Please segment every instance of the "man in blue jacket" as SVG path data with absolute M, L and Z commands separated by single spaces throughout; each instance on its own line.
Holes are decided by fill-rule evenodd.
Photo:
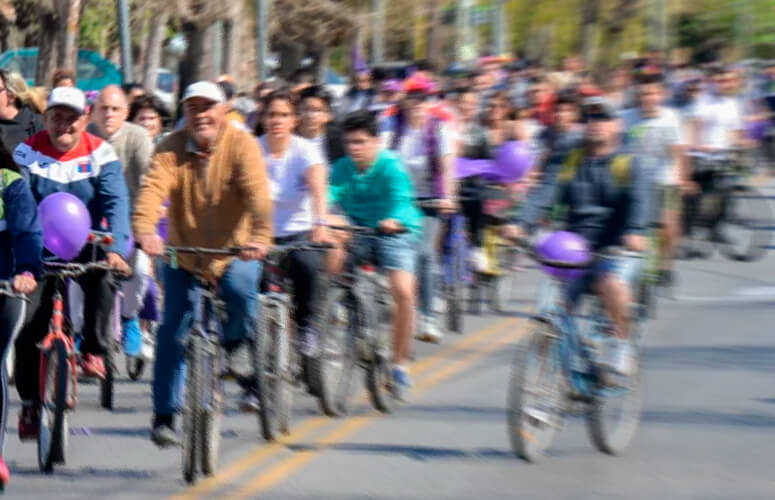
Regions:
M 17 147 L 13 158 L 27 177 L 37 204 L 51 193 L 67 192 L 79 198 L 89 210 L 94 230 L 100 230 L 104 221 L 116 241 L 104 252 L 98 250 L 98 258 L 104 258 L 116 272 L 128 273 L 129 268 L 124 259 L 129 237 L 129 197 L 120 162 L 113 148 L 106 142 L 85 132 L 87 122 L 85 96 L 79 89 L 60 87 L 52 89 L 44 116 L 44 129 Z M 31 297 L 29 322 L 24 328 L 17 343 L 17 389 L 24 404 L 19 425 L 19 434 L 22 439 L 35 439 L 38 431 L 38 350 L 36 345 L 46 333 L 52 312 L 53 280 L 43 280 L 38 289 Z M 110 346 L 111 320 L 117 286 L 112 272 L 93 272 L 81 277 L 78 281 L 84 293 L 85 303 L 81 346 L 83 374 L 88 376 L 105 377 L 105 369 L 102 357 Z M 76 260 L 83 262 L 90 260 L 92 251 L 88 246 Z
M 533 229 L 547 210 L 558 203 L 567 208 L 567 230 L 583 236 L 593 251 L 599 251 L 609 247 L 620 246 L 632 252 L 644 252 L 646 248 L 645 232 L 648 218 L 647 204 L 648 194 L 645 173 L 635 158 L 621 152 L 619 141 L 620 126 L 614 108 L 600 97 L 586 99 L 583 110 L 586 122 L 585 148 L 573 150 L 563 157 L 555 157 L 547 166 L 540 184 L 529 194 L 527 202 L 515 226 L 509 226 L 504 230 L 506 237 L 522 237 L 527 230 Z M 637 279 L 641 259 L 630 257 L 612 257 L 600 258 L 583 277 L 568 283 L 567 298 L 571 308 L 584 292 L 593 291 L 600 297 L 606 311 L 613 323 L 614 335 L 603 354 L 602 362 L 618 374 L 629 375 L 632 369 L 631 343 L 624 341 L 629 337 L 630 305 L 633 299 L 632 285 Z

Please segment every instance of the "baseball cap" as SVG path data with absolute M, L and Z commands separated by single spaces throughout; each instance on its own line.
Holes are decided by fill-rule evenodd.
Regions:
M 181 101 L 183 102 L 196 97 L 202 98 L 219 103 L 224 103 L 226 99 L 223 91 L 218 84 L 207 81 L 201 81 L 190 84 L 185 90 Z
M 56 107 L 67 107 L 74 110 L 80 114 L 84 114 L 86 109 L 86 99 L 84 93 L 79 89 L 72 87 L 57 87 L 51 90 L 48 100 L 46 110 Z
M 595 116 L 599 118 L 611 120 L 615 119 L 619 116 L 613 105 L 606 99 L 600 96 L 592 96 L 584 99 L 583 102 L 583 113 L 585 117 Z

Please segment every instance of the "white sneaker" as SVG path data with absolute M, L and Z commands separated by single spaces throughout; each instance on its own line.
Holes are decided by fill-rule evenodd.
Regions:
M 439 329 L 434 318 L 428 316 L 422 315 L 420 319 L 417 338 L 418 340 L 431 343 L 439 343 L 443 336 L 442 332 Z
M 471 261 L 474 269 L 478 272 L 484 272 L 488 269 L 488 265 L 487 258 L 484 251 L 481 247 L 474 247 L 471 252 Z
M 141 358 L 148 362 L 152 361 L 154 357 L 155 345 L 154 338 L 146 331 L 142 331 L 142 344 L 140 354 Z
M 617 338 L 611 338 L 603 346 L 601 361 L 601 365 L 618 375 L 627 377 L 632 374 L 634 362 L 634 353 L 629 340 L 621 340 Z

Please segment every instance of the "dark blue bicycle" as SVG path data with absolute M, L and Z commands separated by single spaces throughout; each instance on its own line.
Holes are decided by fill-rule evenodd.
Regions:
M 538 313 L 534 320 L 532 330 L 517 355 L 513 364 L 508 400 L 507 425 L 514 454 L 532 463 L 541 459 L 551 444 L 555 435 L 563 428 L 568 414 L 581 413 L 585 416 L 590 439 L 599 450 L 609 454 L 619 454 L 627 448 L 637 432 L 643 400 L 643 382 L 638 355 L 630 376 L 616 384 L 609 383 L 608 375 L 599 362 L 599 355 L 609 324 L 599 299 L 595 296 L 585 296 L 574 315 L 565 308 L 562 291 L 566 282 L 553 276 L 542 283 L 538 301 Z M 546 269 L 585 269 L 593 264 L 595 258 L 579 263 L 559 262 L 544 258 L 528 245 L 523 245 L 530 256 Z M 636 309 L 643 305 L 633 303 L 634 311 L 629 337 L 637 354 L 644 337 L 646 316 Z

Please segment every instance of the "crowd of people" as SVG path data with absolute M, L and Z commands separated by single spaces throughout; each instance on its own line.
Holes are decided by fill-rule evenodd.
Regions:
M 187 292 L 195 283 L 196 262 L 181 254 L 178 267 L 153 265 L 164 255 L 165 242 L 156 227 L 166 218 L 166 243 L 178 246 L 243 249 L 239 259 L 213 258 L 206 261 L 207 277 L 217 283 L 228 313 L 222 340 L 228 353 L 241 347 L 256 323 L 262 261 L 271 245 L 304 241 L 332 243 L 329 254 L 299 250 L 290 256 L 286 272 L 293 285 L 295 337 L 302 356 L 319 355 L 317 323 L 324 277 L 344 269 L 347 236 L 329 226 L 351 224 L 379 229 L 381 236 L 354 242 L 377 257 L 393 295 L 393 393 L 404 400 L 412 386 L 408 365 L 412 337 L 438 343 L 444 335 L 435 315 L 440 243 L 447 232 L 448 214 L 464 214 L 472 268 L 484 271 L 493 265 L 482 244 L 488 189 L 493 180 L 484 174 L 459 171 L 460 159 L 494 160 L 504 145 L 517 142 L 530 156 L 530 169 L 523 177 L 505 182 L 519 208 L 499 232 L 514 240 L 535 231 L 557 204 L 565 206 L 565 227 L 583 236 L 593 250 L 620 245 L 633 252 L 644 252 L 647 232 L 659 226 L 661 281 L 670 283 L 674 257 L 681 234 L 681 204 L 702 189 L 686 153 L 722 154 L 732 147 L 752 148 L 767 138 L 748 133 L 753 123 L 769 123 L 775 87 L 775 64 L 752 76 L 742 66 L 665 64 L 656 56 L 631 60 L 597 80 L 575 56 L 555 72 L 533 61 L 486 57 L 470 67 L 438 72 L 423 60 L 398 72 L 375 68 L 354 74 L 352 89 L 338 98 L 303 70 L 287 81 L 263 81 L 251 94 L 237 92 L 230 77 L 193 83 L 183 91 L 177 118 L 154 96 L 135 85 L 106 87 L 96 94 L 80 92 L 73 72 L 57 71 L 46 99 L 17 75 L 0 71 L 0 280 L 10 280 L 13 290 L 31 297 L 26 317 L 21 318 L 19 300 L 0 296 L 0 353 L 16 343 L 16 383 L 22 405 L 18 428 L 21 440 L 36 438 L 39 424 L 38 343 L 49 323 L 54 282 L 42 274 L 45 251 L 36 205 L 52 193 L 67 192 L 79 198 L 89 210 L 94 229 L 112 232 L 112 245 L 97 252 L 114 270 L 90 273 L 78 280 L 82 290 L 81 369 L 85 375 L 104 378 L 113 303 L 120 288 L 125 351 L 138 353 L 153 342 L 139 310 L 159 297 L 149 291 L 157 281 L 164 289 L 164 308 L 155 341 L 153 381 L 153 441 L 161 446 L 178 443 L 174 417 L 179 408 L 184 377 L 182 327 L 192 308 Z M 599 294 L 613 324 L 611 345 L 605 357 L 612 371 L 627 375 L 632 354 L 627 343 L 631 286 L 639 273 L 639 260 L 614 256 L 600 260 L 588 274 L 567 284 L 569 305 L 590 289 Z M 239 404 L 244 409 L 256 408 L 256 396 L 248 387 Z M 6 431 L 7 387 L 4 377 L 1 442 Z M 0 456 L 0 481 L 7 483 L 10 474 Z M 75 260 L 83 263 L 94 257 L 89 246 Z M 129 281 L 116 279 L 132 271 Z

